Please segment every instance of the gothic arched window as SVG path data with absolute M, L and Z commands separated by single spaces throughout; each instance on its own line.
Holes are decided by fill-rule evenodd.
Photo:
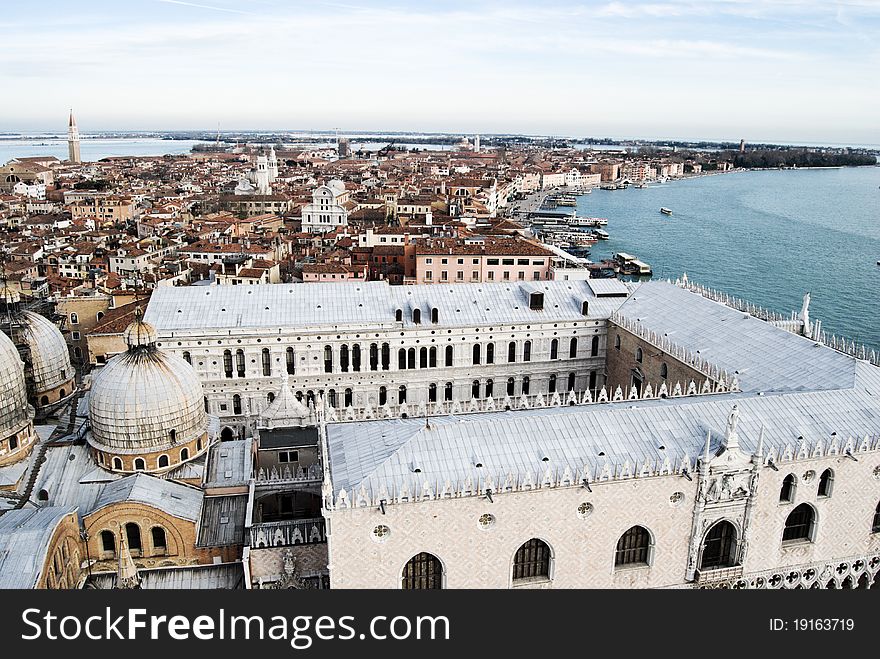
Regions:
M 830 497 L 832 492 L 834 477 L 833 471 L 830 468 L 823 471 L 820 477 L 817 492 L 818 497 Z
M 615 553 L 615 566 L 637 566 L 650 564 L 652 544 L 651 535 L 648 530 L 641 526 L 633 526 L 624 533 L 618 541 Z
M 737 531 L 733 524 L 726 520 L 722 520 L 713 525 L 709 530 L 704 540 L 700 565 L 700 570 L 736 566 L 737 542 Z
M 808 541 L 812 541 L 814 536 L 816 516 L 813 507 L 808 504 L 804 503 L 798 506 L 790 513 L 786 519 L 783 535 L 783 543 L 789 542 Z
M 794 501 L 796 489 L 796 481 L 793 474 L 789 474 L 784 479 L 780 491 L 779 501 L 782 503 L 789 503 Z
M 513 582 L 540 578 L 549 578 L 550 571 L 551 553 L 549 545 L 540 539 L 532 538 L 519 547 L 514 557 L 513 572 Z
M 401 579 L 401 588 L 406 589 L 443 589 L 443 565 L 437 557 L 427 552 L 421 552 L 410 559 L 403 568 Z

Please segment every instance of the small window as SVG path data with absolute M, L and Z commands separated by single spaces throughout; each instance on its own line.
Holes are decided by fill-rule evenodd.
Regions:
M 576 358 L 577 356 L 578 342 L 576 337 L 573 337 L 570 341 L 569 358 Z
M 834 476 L 832 469 L 826 469 L 821 475 L 819 481 L 817 493 L 818 497 L 831 497 Z
M 796 490 L 796 481 L 793 474 L 789 474 L 784 479 L 780 490 L 779 503 L 790 503 L 794 501 Z
M 151 530 L 151 534 L 152 544 L 155 549 L 160 549 L 164 550 L 167 546 L 166 534 L 164 529 L 160 527 L 153 527 Z
M 421 310 L 419 309 L 414 309 L 412 315 L 412 322 L 415 324 L 420 324 L 421 322 Z
M 180 458 L 181 462 L 185 461 L 189 459 L 189 453 L 188 448 L 182 448 L 180 452 Z
M 635 358 L 637 362 L 642 363 L 643 361 L 643 352 L 641 347 L 637 347 L 635 354 Z
M 621 347 L 621 338 L 619 334 L 615 336 L 615 349 L 620 351 Z
M 664 361 L 660 366 L 660 377 L 664 380 L 668 378 L 668 367 L 667 365 Z
M 166 455 L 161 455 L 158 459 L 157 464 L 158 468 L 165 468 L 169 466 L 169 457 Z
M 142 547 L 140 529 L 138 525 L 130 522 L 125 525 L 126 539 L 127 539 L 128 547 L 131 551 L 140 551 Z
M 598 356 L 599 352 L 599 336 L 593 336 L 591 340 L 591 346 L 590 357 L 594 357 Z
M 112 466 L 114 470 L 121 470 L 123 469 L 123 465 L 122 460 L 118 457 L 114 457 L 112 461 Z
M 558 359 L 558 355 L 559 343 L 558 339 L 554 338 L 551 342 L 550 353 L 550 359 L 553 360 Z
M 135 471 L 144 471 L 145 469 L 145 462 L 143 458 L 136 458 L 134 461 L 134 467 Z
M 104 530 L 100 532 L 100 535 L 102 551 L 111 553 L 115 555 L 116 550 L 115 541 L 115 536 L 110 530 Z
M 279 463 L 289 463 L 298 462 L 298 451 L 280 451 L 278 455 Z

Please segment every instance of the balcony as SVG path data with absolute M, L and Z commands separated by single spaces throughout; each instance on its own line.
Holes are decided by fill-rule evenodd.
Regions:
M 273 466 L 269 468 L 260 467 L 256 473 L 256 484 L 258 487 L 267 486 L 276 486 L 280 485 L 313 483 L 320 482 L 323 477 L 322 469 L 320 464 L 312 464 L 304 468 L 300 466 L 292 468 L 287 464 L 282 468 L 279 466 Z
M 743 572 L 743 568 L 741 564 L 736 566 L 714 568 L 701 570 L 697 570 L 696 575 L 696 584 L 702 586 L 709 586 L 724 583 L 733 583 L 741 579 Z
M 258 523 L 254 524 L 249 528 L 250 540 L 249 544 L 252 548 L 269 547 L 279 547 L 322 543 L 326 542 L 325 519 L 321 518 L 314 518 Z

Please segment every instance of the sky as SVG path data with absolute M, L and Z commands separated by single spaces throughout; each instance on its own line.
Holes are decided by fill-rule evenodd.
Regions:
M 44 0 L 39 3 L 3 2 L 0 20 L 0 131 L 64 130 L 68 108 L 74 108 L 81 132 L 112 130 L 228 130 L 355 130 L 525 134 L 828 143 L 880 144 L 880 0 L 707 0 L 558 2 L 554 0 L 388 2 L 272 0 Z

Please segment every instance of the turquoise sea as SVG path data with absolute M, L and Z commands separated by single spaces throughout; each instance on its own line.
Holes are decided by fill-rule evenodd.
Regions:
M 675 278 L 686 272 L 690 279 L 782 313 L 800 309 L 804 293 L 811 292 L 811 316 L 822 321 L 825 330 L 880 349 L 880 213 L 880 166 L 856 168 L 733 172 L 616 191 L 596 190 L 578 199 L 578 215 L 606 217 L 611 239 L 594 245 L 590 259 L 598 261 L 620 251 L 634 254 L 653 267 L 655 277 Z M 658 212 L 664 206 L 673 210 L 671 217 Z

